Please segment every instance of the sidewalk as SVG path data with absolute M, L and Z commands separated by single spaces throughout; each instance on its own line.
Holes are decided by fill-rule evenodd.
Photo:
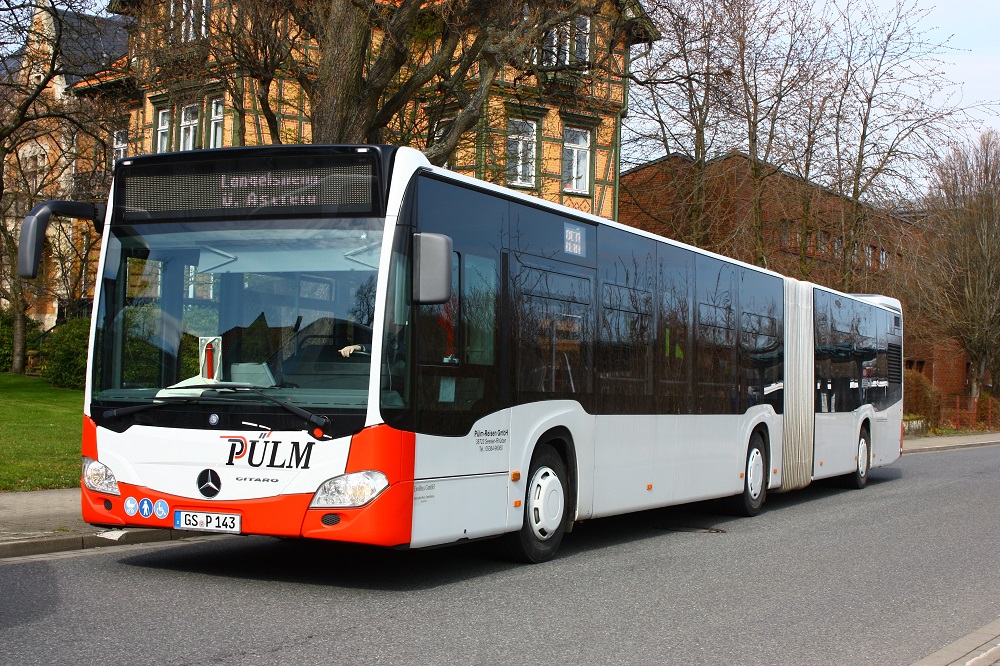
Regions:
M 170 540 L 197 535 L 205 536 L 204 532 L 131 528 L 111 530 L 94 527 L 83 522 L 80 513 L 80 488 L 69 489 L 14 493 L 0 493 L 0 558 L 34 555 L 87 548 Z M 1000 444 L 1000 433 L 917 437 L 904 439 L 904 453 L 914 453 L 974 446 Z
M 110 530 L 85 524 L 81 517 L 81 488 L 67 489 L 9 493 L 0 493 L 0 559 L 4 558 L 43 554 L 88 548 L 171 540 L 195 535 L 206 536 L 204 532 L 195 533 L 182 531 L 133 528 Z

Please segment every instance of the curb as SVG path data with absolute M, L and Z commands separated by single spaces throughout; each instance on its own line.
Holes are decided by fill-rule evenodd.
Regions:
M 917 447 L 909 449 L 904 448 L 901 455 L 925 453 L 926 452 L 937 452 L 950 450 L 980 448 L 1000 445 L 1000 440 L 993 441 L 977 442 L 961 444 L 944 444 L 933 446 L 921 447 Z
M 997 620 L 944 647 L 931 655 L 913 664 L 912 666 L 985 666 L 997 663 L 1000 658 L 1000 620 Z
M 52 553 L 122 545 L 128 545 L 176 540 L 198 536 L 205 536 L 204 532 L 178 530 L 134 529 L 110 530 L 90 535 L 59 536 L 0 543 L 0 559 L 48 554 Z

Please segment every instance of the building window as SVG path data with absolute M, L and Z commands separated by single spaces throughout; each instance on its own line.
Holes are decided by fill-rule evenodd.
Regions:
M 30 196 L 34 196 L 38 194 L 43 187 L 46 173 L 48 169 L 48 163 L 44 156 L 40 154 L 34 154 L 26 157 L 23 162 L 23 172 L 25 181 L 28 187 L 28 192 Z
M 542 45 L 541 64 L 546 67 L 569 66 L 586 69 L 589 58 L 590 34 L 591 18 L 584 16 L 576 16 L 545 34 Z
M 114 130 L 112 137 L 112 162 L 125 158 L 128 153 L 128 131 L 124 129 L 119 130 Z
M 199 111 L 198 105 L 187 105 L 182 108 L 180 126 L 180 150 L 192 150 L 195 148 Z
M 170 135 L 171 113 L 170 109 L 160 109 L 157 114 L 157 133 L 156 152 L 161 153 L 170 151 Z
M 509 184 L 524 187 L 535 187 L 536 137 L 536 123 L 532 121 L 512 119 L 508 121 L 508 132 L 506 148 L 507 156 L 507 175 Z
M 223 147 L 224 106 L 222 98 L 211 99 L 210 105 L 211 113 L 209 139 L 209 148 L 219 148 Z
M 170 13 L 169 26 L 172 32 L 176 32 L 182 41 L 191 41 L 206 36 L 210 0 L 171 0 L 169 8 Z
M 821 230 L 817 232 L 816 249 L 816 254 L 823 257 L 827 256 L 829 252 L 829 234 L 825 231 Z
M 876 258 L 878 255 L 878 249 L 874 246 L 870 245 L 866 247 L 865 254 L 865 264 L 867 268 L 872 269 L 877 269 Z
M 590 156 L 590 134 L 587 130 L 572 128 L 564 128 L 563 137 L 563 155 L 562 160 L 563 182 L 563 189 L 568 192 L 589 194 Z
M 433 145 L 437 144 L 443 141 L 447 130 L 450 128 L 451 124 L 455 121 L 455 117 L 449 117 L 438 120 L 435 124 L 432 137 Z M 451 154 L 442 166 L 444 169 L 454 170 L 453 157 L 455 155 Z

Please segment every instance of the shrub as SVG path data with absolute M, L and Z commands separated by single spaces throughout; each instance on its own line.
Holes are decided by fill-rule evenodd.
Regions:
M 89 319 L 71 319 L 59 325 L 45 340 L 43 360 L 44 368 L 43 374 L 54 386 L 66 388 L 83 389 L 85 385 L 87 353 L 90 323 Z
M 13 314 L 9 308 L 0 308 L 0 371 L 8 371 L 11 367 L 13 363 Z M 26 336 L 29 347 L 34 339 L 41 331 L 41 327 L 38 321 L 28 318 L 26 324 Z
M 904 413 L 921 415 L 925 418 L 931 428 L 937 428 L 941 425 L 942 411 L 942 398 L 940 390 L 932 385 L 930 381 L 919 372 L 907 369 L 904 373 Z

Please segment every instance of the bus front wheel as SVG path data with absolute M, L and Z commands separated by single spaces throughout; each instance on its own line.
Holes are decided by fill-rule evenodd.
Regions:
M 861 489 L 866 486 L 870 469 L 871 449 L 871 440 L 868 428 L 862 428 L 858 439 L 856 452 L 857 462 L 856 468 L 854 472 L 847 475 L 846 479 L 848 487 L 856 489 Z
M 551 559 L 555 554 L 565 533 L 568 514 L 566 468 L 561 458 L 552 446 L 543 443 L 536 450 L 532 458 L 523 508 L 524 514 L 522 527 L 516 532 L 507 533 L 504 537 L 507 552 L 514 560 L 529 563 L 539 563 Z
M 744 488 L 742 493 L 732 498 L 733 508 L 736 514 L 747 517 L 757 516 L 760 512 L 767 494 L 767 460 L 763 437 L 760 432 L 754 432 L 749 442 L 743 477 L 744 481 Z

